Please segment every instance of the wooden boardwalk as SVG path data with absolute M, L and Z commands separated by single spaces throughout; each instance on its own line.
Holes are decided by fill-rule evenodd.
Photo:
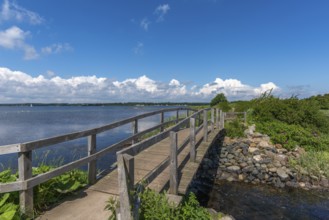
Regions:
M 117 199 L 119 194 L 118 183 L 118 170 L 114 169 L 106 175 L 99 179 L 96 183 L 80 193 L 80 194 L 68 199 L 56 207 L 48 211 L 38 218 L 42 220 L 63 219 L 106 219 L 110 214 L 109 212 L 104 210 L 107 201 L 111 196 Z M 178 132 L 178 152 L 180 152 L 178 156 L 178 190 L 179 194 L 184 195 L 196 173 L 198 168 L 210 145 L 219 131 L 218 129 L 208 135 L 208 142 L 202 142 L 203 136 L 201 131 L 196 137 L 196 162 L 190 162 L 189 159 L 190 150 L 189 143 L 182 146 L 185 140 L 189 138 L 189 129 L 184 129 Z M 135 156 L 134 163 L 135 167 L 134 172 L 135 178 L 135 184 L 143 180 L 145 176 L 157 167 L 162 162 L 169 158 L 170 150 L 170 139 L 169 137 L 153 145 Z M 169 166 L 151 182 L 146 186 L 158 192 L 168 190 L 169 186 Z

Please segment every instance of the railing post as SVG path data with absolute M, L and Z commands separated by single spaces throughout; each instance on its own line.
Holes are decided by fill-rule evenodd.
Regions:
M 216 108 L 216 129 L 219 129 L 219 110 L 220 109 Z
M 121 154 L 117 154 L 117 158 L 118 176 L 119 196 L 120 204 L 120 215 L 121 219 L 128 220 L 132 220 L 132 219 L 129 194 L 130 190 L 129 185 L 127 180 L 127 176 L 128 176 L 124 158 L 125 157 Z
M 177 110 L 176 113 L 176 123 L 178 123 L 179 119 L 179 110 Z
M 190 118 L 190 160 L 191 162 L 195 162 L 196 158 L 196 154 L 195 143 L 196 139 L 195 141 L 195 130 L 196 132 L 195 125 L 195 118 Z
M 133 190 L 134 188 L 134 157 L 128 154 L 124 154 L 123 156 L 125 161 L 126 168 L 128 173 L 128 184 L 130 189 Z
M 160 123 L 163 124 L 164 122 L 164 112 L 161 112 L 160 117 Z M 164 127 L 162 126 L 161 125 L 160 131 L 163 132 L 164 131 Z
M 220 129 L 223 129 L 224 127 L 224 115 L 222 110 L 220 110 Z
M 178 181 L 177 162 L 177 137 L 178 137 L 176 132 L 171 131 L 170 134 L 171 142 L 170 161 L 170 186 L 169 193 L 172 194 L 177 195 L 178 193 Z
M 206 143 L 208 140 L 208 119 L 207 110 L 204 110 L 203 113 L 203 117 L 204 115 L 203 119 L 204 135 L 203 141 L 204 140 Z
M 25 181 L 32 177 L 32 151 L 30 151 L 26 152 L 18 153 L 18 168 L 19 180 L 21 181 Z M 19 196 L 20 208 L 21 212 L 25 214 L 30 217 L 34 216 L 33 215 L 33 188 L 29 188 L 27 189 L 19 192 Z
M 135 119 L 132 123 L 132 129 L 133 135 L 137 134 L 138 132 L 138 119 Z M 134 139 L 132 140 L 132 144 L 134 144 L 138 141 L 135 139 Z
M 96 162 L 97 164 L 96 160 L 95 160 L 88 162 L 88 183 L 91 185 L 95 183 L 96 181 Z M 88 136 L 88 156 L 90 156 L 96 153 L 96 134 L 91 134 L 93 135 Z
M 215 114 L 214 110 L 216 109 L 212 108 L 211 111 L 211 131 L 213 134 L 214 130 L 214 112 Z

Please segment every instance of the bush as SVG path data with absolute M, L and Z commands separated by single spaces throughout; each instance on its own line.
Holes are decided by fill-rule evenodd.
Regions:
M 280 144 L 285 148 L 289 150 L 293 150 L 297 145 L 302 147 L 308 150 L 324 150 L 328 149 L 329 143 L 328 138 L 324 135 L 313 135 L 310 129 L 303 127 L 299 125 L 290 125 L 283 122 L 277 121 L 272 121 L 270 122 L 260 122 L 256 123 L 257 130 L 270 136 L 273 143 Z
M 243 123 L 242 123 L 240 119 L 238 119 L 238 118 L 234 120 L 225 124 L 226 136 L 233 138 L 240 137 L 244 137 L 244 131 L 246 128 Z

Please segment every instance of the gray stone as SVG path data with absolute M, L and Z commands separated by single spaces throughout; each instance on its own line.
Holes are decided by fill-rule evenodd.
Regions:
M 261 143 L 258 144 L 259 147 L 264 148 L 269 147 L 269 143 L 266 141 L 263 140 L 259 142 Z
M 285 170 L 281 169 L 283 168 L 278 168 L 276 172 L 277 172 L 278 176 L 282 179 L 280 180 L 285 180 L 289 177 Z
M 247 167 L 249 165 L 245 162 L 241 162 L 243 163 L 240 163 L 240 167 L 243 168 Z
M 240 167 L 238 166 L 230 166 L 226 168 L 228 169 L 226 170 L 235 172 L 237 171 L 240 171 Z
M 233 159 L 235 157 L 233 156 L 235 155 L 229 154 L 227 156 L 228 159 Z
M 260 155 L 255 155 L 257 156 L 253 156 L 253 158 L 256 162 L 260 162 L 262 160 L 262 156 Z
M 255 147 L 249 147 L 248 150 L 248 152 L 253 154 L 254 153 L 257 151 L 259 151 L 259 149 Z

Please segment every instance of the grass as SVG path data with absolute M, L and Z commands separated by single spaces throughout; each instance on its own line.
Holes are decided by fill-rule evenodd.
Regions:
M 322 114 L 323 112 L 328 118 L 329 116 L 329 110 L 321 110 Z

